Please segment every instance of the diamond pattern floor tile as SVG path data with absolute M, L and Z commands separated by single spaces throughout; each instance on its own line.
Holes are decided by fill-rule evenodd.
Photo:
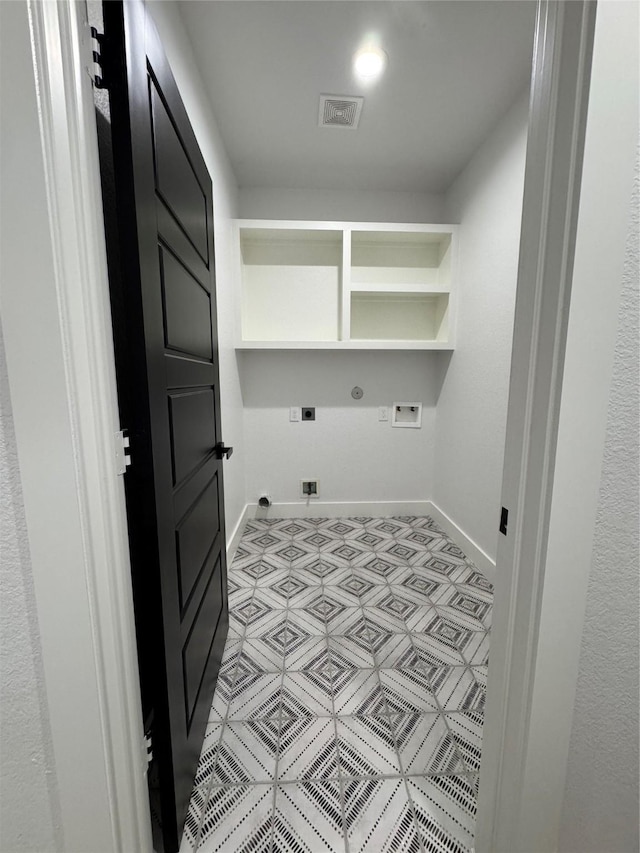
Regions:
M 347 606 L 344 602 L 340 600 L 336 594 L 329 594 L 323 586 L 322 591 L 317 594 L 313 599 L 309 601 L 303 609 L 308 614 L 322 621 L 327 625 L 327 630 L 331 630 L 331 625 L 336 624 L 341 615 L 347 610 Z
M 180 853 L 348 853 L 470 853 L 473 838 L 493 597 L 493 587 L 430 517 L 397 516 L 389 518 L 256 519 L 249 521 L 229 571 L 230 626 Z
M 485 698 L 486 684 L 486 667 L 451 667 L 436 670 L 431 673 L 431 685 L 439 704 L 443 710 L 454 711 L 483 711 Z
M 322 782 L 301 782 L 297 784 L 280 784 L 277 788 L 275 804 L 273 853 L 344 853 L 345 849 L 339 783 L 330 781 Z
M 334 706 L 336 715 L 381 715 L 386 709 L 378 673 L 374 670 L 358 670 L 348 669 L 341 673 L 334 678 Z
M 400 779 L 372 779 L 361 781 L 348 780 L 344 783 L 345 820 L 350 853 L 364 853 L 370 851 L 378 851 L 388 853 L 417 853 L 421 850 L 418 833 L 404 781 Z
M 471 656 L 482 642 L 484 631 L 472 628 L 450 610 L 437 608 L 431 618 L 422 628 L 420 633 L 429 638 L 435 647 L 443 649 L 448 649 L 454 654 Z
M 349 606 L 358 606 L 365 603 L 369 600 L 371 593 L 376 591 L 378 588 L 365 577 L 359 574 L 353 574 L 349 573 L 344 576 L 335 583 L 330 579 L 328 580 L 329 588 L 333 593 L 337 595 Z M 331 587 L 337 587 L 332 590 Z
M 391 714 L 391 721 L 402 769 L 405 774 L 418 775 L 446 774 L 459 773 L 465 770 L 455 739 L 441 714 L 433 713 L 424 714 Z
M 370 625 L 374 630 L 392 634 L 406 632 L 408 629 L 406 623 L 405 617 L 399 610 L 398 601 L 396 597 L 392 596 L 387 587 L 384 597 L 379 599 L 381 606 L 371 606 L 371 604 L 363 608 L 365 617 Z M 407 612 L 408 615 L 416 612 L 417 608 L 414 604 Z
M 279 723 L 277 718 L 268 720 L 249 720 L 242 722 L 229 722 L 224 728 L 217 752 L 215 766 L 213 773 L 214 784 L 230 784 L 240 782 L 267 782 L 275 779 L 276 758 L 278 750 Z
M 400 769 L 393 736 L 388 719 L 384 716 L 375 717 L 369 716 L 359 717 L 338 717 L 337 726 L 340 772 L 343 777 L 350 777 L 399 775 Z
M 445 718 L 453 737 L 464 764 L 464 768 L 469 771 L 479 772 L 482 747 L 482 737 L 484 714 L 480 712 L 457 712 L 445 714 Z
M 415 777 L 409 778 L 407 783 L 414 808 L 418 827 L 425 849 L 437 853 L 469 853 L 473 845 L 476 802 L 475 786 L 466 775 Z
M 485 622 L 491 611 L 491 602 L 479 596 L 466 585 L 454 584 L 438 602 L 438 608 L 443 609 L 450 614 L 451 618 L 460 620 L 462 624 L 468 625 L 474 630 L 486 630 Z
M 487 601 L 491 604 L 493 603 L 493 597 L 494 589 L 492 584 L 479 572 L 474 568 L 468 568 L 456 579 L 456 585 L 463 590 L 467 590 L 474 595 Z
M 287 781 L 301 779 L 311 779 L 324 780 L 338 777 L 338 755 L 334 720 L 330 717 L 307 717 L 303 718 L 283 718 L 281 727 L 278 763 L 278 781 Z
M 235 676 L 228 679 L 219 677 L 216 686 L 213 700 L 209 715 L 209 722 L 220 722 L 226 716 L 235 678 Z
M 272 633 L 281 629 L 285 626 L 288 611 L 285 609 L 279 609 L 275 610 L 262 600 L 256 595 L 253 600 L 244 612 L 236 611 L 241 619 L 246 615 L 245 628 L 245 637 L 250 639 L 254 638 L 258 638 L 267 633 Z
M 220 737 L 223 727 L 222 723 L 213 723 L 209 722 L 207 726 L 194 782 L 194 787 L 208 786 L 214 769 Z
M 290 643 L 287 648 L 285 662 L 287 673 L 299 670 L 319 670 L 326 669 L 329 665 L 327 635 L 321 635 Z
M 429 577 L 409 569 L 397 583 L 395 581 L 391 586 L 392 592 L 401 596 L 410 598 L 418 603 L 425 604 L 435 603 L 441 596 L 446 589 L 450 588 L 451 585 Z
M 231 851 L 251 851 L 251 853 L 270 853 L 273 834 L 273 816 L 274 796 L 272 783 L 246 786 L 216 787 L 211 789 L 202 824 L 198 853 L 231 853 Z
M 185 822 L 179 853 L 191 853 L 196 850 L 200 832 L 200 823 L 206 806 L 207 798 L 207 791 L 197 787 L 192 792 Z
M 362 642 L 351 636 L 338 636 L 328 635 L 328 652 L 331 663 L 339 670 L 350 669 L 373 669 L 375 665 L 374 656 L 367 637 Z
M 380 669 L 380 679 L 385 697 L 391 713 L 420 713 L 439 709 L 427 675 L 419 670 Z
M 378 623 L 374 623 L 369 617 L 365 617 L 368 628 L 368 633 L 370 645 L 374 655 L 379 655 L 383 649 L 387 646 L 394 634 L 393 626 L 383 627 Z
M 289 624 L 292 630 L 296 632 L 305 639 L 314 636 L 322 636 L 326 634 L 326 626 L 324 616 L 317 603 L 317 599 L 321 601 L 321 594 L 318 594 L 317 598 L 314 602 L 312 602 L 305 608 L 289 610 Z
M 283 670 L 285 657 L 285 646 L 277 642 L 267 642 L 258 638 L 247 638 L 242 645 L 242 649 L 238 656 L 238 664 L 237 675 L 239 679 L 251 674 L 257 675 L 278 672 Z
M 252 559 L 247 558 L 244 565 L 240 566 L 234 577 L 244 578 L 245 583 L 261 584 L 268 580 L 273 583 L 278 579 L 285 577 L 288 572 L 288 565 L 285 561 L 279 560 L 273 555 L 266 556 L 254 555 Z M 238 581 L 242 586 L 243 580 L 238 579 Z
M 328 716 L 333 713 L 332 692 L 332 680 L 330 672 L 313 670 L 302 670 L 297 672 L 287 672 L 284 677 L 283 684 L 283 695 L 294 698 L 306 711 L 305 715 L 316 716 Z M 299 714 L 292 714 L 292 716 L 299 716 Z
M 399 560 L 394 560 L 390 558 L 388 554 L 381 554 L 381 552 L 377 552 L 373 555 L 367 555 L 365 560 L 360 561 L 358 566 L 354 573 L 358 576 L 366 579 L 371 583 L 379 586 L 394 583 L 396 578 L 402 574 L 406 569 L 406 564 Z
M 347 636 L 360 635 L 367 627 L 363 614 L 362 607 L 347 607 L 333 618 L 327 622 L 327 632 L 334 636 Z
M 265 675 L 252 675 L 235 684 L 228 706 L 228 716 L 230 720 L 243 720 L 251 718 L 270 718 L 278 716 L 280 709 L 282 674 L 267 674 Z
M 420 659 L 425 667 L 438 666 L 442 667 L 447 666 L 458 666 L 465 665 L 466 661 L 461 651 L 447 643 L 440 642 L 438 639 L 426 634 L 420 633 L 412 633 L 411 638 L 417 653 Z
M 472 666 L 487 666 L 489 661 L 490 641 L 490 631 L 487 631 L 482 634 L 480 641 L 475 643 L 467 649 L 463 650 L 463 657 L 466 663 Z
M 376 666 L 387 669 L 422 669 L 422 663 L 409 636 L 405 634 L 386 634 L 385 642 L 376 646 L 375 661 Z

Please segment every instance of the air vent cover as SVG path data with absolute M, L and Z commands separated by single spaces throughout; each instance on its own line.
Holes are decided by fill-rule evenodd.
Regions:
M 364 100 L 362 96 L 321 95 L 319 107 L 319 127 L 330 127 L 354 130 L 358 127 Z

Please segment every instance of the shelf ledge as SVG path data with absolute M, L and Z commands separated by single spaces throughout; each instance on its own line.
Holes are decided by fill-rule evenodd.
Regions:
M 400 341 L 378 340 L 357 340 L 344 341 L 243 341 L 235 345 L 236 350 L 260 350 L 264 349 L 279 350 L 393 350 L 453 351 L 454 347 L 450 342 L 404 340 Z

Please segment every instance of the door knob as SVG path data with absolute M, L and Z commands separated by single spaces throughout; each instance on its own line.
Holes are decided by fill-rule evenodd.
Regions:
M 214 450 L 217 458 L 221 459 L 225 456 L 228 460 L 233 452 L 233 447 L 229 447 L 225 446 L 223 442 L 219 442 L 215 445 Z

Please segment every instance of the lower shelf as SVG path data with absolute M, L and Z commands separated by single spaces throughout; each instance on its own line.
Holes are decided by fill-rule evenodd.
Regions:
M 366 340 L 415 341 L 446 341 L 448 337 L 448 321 L 449 293 L 388 292 L 370 291 L 353 291 L 351 295 L 350 314 L 350 335 L 352 339 Z

